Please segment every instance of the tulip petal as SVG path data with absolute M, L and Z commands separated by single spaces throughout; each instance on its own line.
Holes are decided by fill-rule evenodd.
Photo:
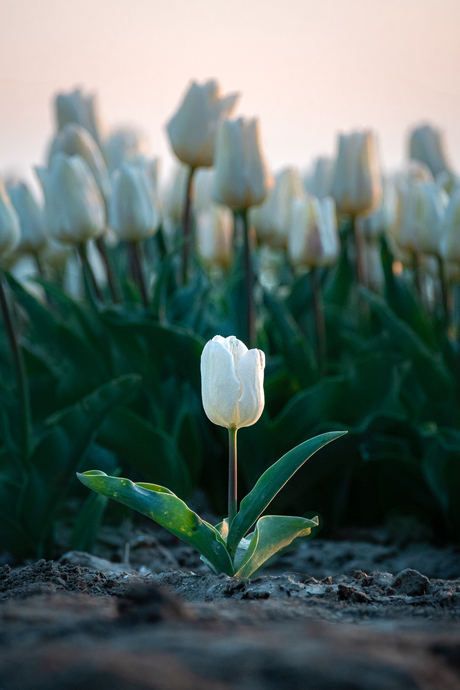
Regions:
M 235 372 L 233 355 L 226 346 L 215 338 L 206 344 L 201 357 L 202 393 L 203 406 L 209 419 L 217 425 L 229 428 L 236 425 L 237 407 L 238 401 L 241 395 L 241 384 Z
M 241 382 L 242 388 L 242 393 L 238 403 L 238 412 L 237 428 L 253 425 L 260 417 L 264 407 L 264 394 L 263 385 L 265 361 L 265 356 L 263 352 L 256 349 L 248 350 L 239 361 L 236 370 L 236 374 Z

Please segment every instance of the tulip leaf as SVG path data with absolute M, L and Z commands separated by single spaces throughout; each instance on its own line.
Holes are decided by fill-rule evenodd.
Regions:
M 241 502 L 240 509 L 230 525 L 227 543 L 228 550 L 233 555 L 238 544 L 273 499 L 298 469 L 318 450 L 332 441 L 344 435 L 346 431 L 325 433 L 308 440 L 292 449 L 265 471 L 252 489 Z
M 235 576 L 241 578 L 248 578 L 253 574 L 272 556 L 290 544 L 295 538 L 308 536 L 312 528 L 318 526 L 318 518 L 308 519 L 300 517 L 280 516 L 264 516 L 257 521 L 254 533 L 247 549 L 246 554 L 240 563 Z
M 195 513 L 189 509 L 185 503 L 168 489 L 154 484 L 144 483 L 133 483 L 130 479 L 111 477 L 97 470 L 83 473 L 77 475 L 81 482 L 98 493 L 112 498 L 129 507 L 142 513 L 194 548 L 208 560 L 217 572 L 233 576 L 233 567 L 223 539 L 216 529 L 204 521 Z

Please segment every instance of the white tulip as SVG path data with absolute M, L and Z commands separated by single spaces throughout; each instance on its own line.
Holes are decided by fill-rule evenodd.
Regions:
M 443 222 L 443 240 L 442 253 L 444 257 L 449 261 L 460 263 L 460 189 L 457 189 L 452 195 L 448 206 L 446 210 Z
M 107 162 L 107 167 L 111 173 L 116 169 L 120 167 L 126 162 L 130 162 L 139 157 L 148 155 L 149 149 L 149 143 L 146 134 L 138 129 L 126 127 L 114 131 L 103 144 L 104 157 Z
M 18 215 L 12 204 L 2 179 L 0 177 L 0 259 L 8 255 L 16 248 L 20 240 L 20 223 Z
M 89 132 L 83 127 L 75 123 L 68 123 L 60 132 L 52 143 L 48 159 L 51 166 L 54 156 L 59 152 L 65 153 L 69 156 L 79 155 L 84 159 L 91 171 L 97 183 L 104 200 L 107 202 L 111 193 L 111 184 L 107 168 L 101 152 L 96 142 Z
M 121 240 L 138 241 L 154 235 L 158 229 L 160 222 L 159 212 L 155 205 L 153 196 L 145 170 L 137 165 L 124 164 L 120 169 L 115 172 L 113 182 L 113 193 L 110 206 L 110 212 L 111 226 Z
M 318 157 L 315 162 L 311 173 L 305 176 L 304 181 L 305 187 L 307 192 L 321 200 L 327 196 L 331 196 L 331 191 L 335 169 L 335 161 L 333 158 L 323 157 Z
M 248 350 L 244 344 L 234 336 L 226 338 L 217 335 L 205 345 L 201 358 L 202 397 L 204 409 L 210 421 L 217 425 L 232 429 L 250 426 L 260 418 L 264 407 L 264 394 L 263 385 L 265 361 L 265 356 L 263 352 L 257 349 Z
M 62 93 L 56 95 L 55 100 L 56 117 L 59 130 L 63 129 L 68 123 L 76 123 L 86 128 L 99 145 L 101 138 L 101 124 L 95 95 L 84 95 L 80 89 L 75 89 L 74 91 L 66 94 Z
M 392 234 L 399 247 L 411 253 L 418 252 L 426 254 L 440 255 L 442 240 L 442 224 L 448 199 L 444 192 L 431 183 L 413 183 L 411 184 L 400 184 L 397 193 L 397 208 L 396 219 L 392 229 Z
M 429 125 L 425 125 L 414 129 L 411 133 L 409 146 L 410 158 L 424 163 L 430 170 L 434 178 L 443 171 L 449 171 L 452 166 L 449 165 L 442 133 L 437 129 Z
M 378 207 L 381 197 L 381 179 L 375 139 L 371 130 L 361 132 L 354 132 L 349 135 L 339 135 L 339 148 L 331 191 L 331 195 L 335 199 L 338 211 L 354 216 L 369 212 Z
M 222 97 L 219 85 L 216 81 L 209 81 L 202 85 L 192 82 L 178 110 L 167 125 L 167 130 L 174 153 L 181 162 L 193 168 L 200 167 L 212 167 L 214 159 L 216 134 L 219 121 L 230 116 L 239 97 L 237 93 Z
M 301 176 L 296 168 L 288 167 L 276 175 L 274 188 L 270 190 L 268 198 L 261 206 L 251 209 L 250 218 L 260 241 L 265 242 L 274 248 L 286 248 L 292 219 L 292 200 L 305 198 L 305 192 Z
M 289 236 L 288 253 L 291 260 L 294 265 L 314 268 L 333 264 L 339 256 L 340 247 L 334 201 L 329 196 L 321 201 L 314 197 L 309 197 L 305 199 L 295 199 L 292 203 L 292 221 Z
M 233 222 L 232 214 L 228 208 L 214 205 L 200 211 L 197 215 L 197 251 L 199 256 L 204 263 L 210 265 L 216 265 L 226 268 L 230 265 L 232 258 Z
M 62 153 L 58 153 L 53 159 L 51 174 L 52 193 L 56 204 L 58 235 L 56 239 L 64 243 L 75 244 L 81 244 L 99 236 L 104 232 L 105 224 L 105 218 L 104 203 L 97 184 L 86 162 L 79 156 L 70 157 Z
M 43 211 L 35 199 L 27 185 L 23 183 L 20 183 L 7 188 L 12 203 L 19 217 L 21 229 L 21 237 L 18 249 L 21 254 L 38 254 L 45 244 L 46 240 L 44 225 Z
M 397 194 L 394 180 L 390 178 L 383 178 L 382 183 L 382 198 L 380 206 L 369 215 L 367 215 L 361 219 L 361 226 L 366 237 L 371 240 L 377 239 L 383 235 L 388 234 L 389 230 L 394 224 L 396 217 Z
M 265 200 L 271 180 L 262 152 L 258 122 L 256 119 L 246 120 L 240 117 L 237 121 L 225 120 L 220 124 L 218 132 L 216 146 L 215 166 L 216 170 L 214 192 L 214 198 L 217 202 L 229 206 L 232 210 L 242 211 L 252 206 L 261 204 Z

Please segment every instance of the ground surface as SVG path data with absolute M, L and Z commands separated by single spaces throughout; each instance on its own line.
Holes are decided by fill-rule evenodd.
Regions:
M 438 549 L 424 545 L 396 546 L 377 533 L 366 541 L 329 541 L 317 539 L 288 554 L 252 582 L 242 582 L 207 572 L 193 552 L 162 532 L 130 532 L 124 540 L 107 527 L 102 533 L 96 557 L 76 552 L 66 553 L 60 562 L 42 561 L 15 568 L 5 565 L 0 570 L 0 690 L 144 690 L 204 690 L 245 689 L 322 690 L 406 689 L 439 690 L 460 688 L 460 550 L 453 547 Z

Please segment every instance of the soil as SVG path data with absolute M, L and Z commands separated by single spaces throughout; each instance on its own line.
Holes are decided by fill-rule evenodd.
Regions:
M 250 582 L 209 573 L 193 551 L 161 530 L 121 529 L 103 528 L 95 555 L 67 551 L 59 561 L 40 561 L 15 567 L 5 564 L 0 569 L 0 690 L 146 690 L 262 690 L 328 690 L 401 689 L 443 690 L 460 688 L 460 548 L 438 548 L 424 544 L 394 544 L 382 533 L 366 533 L 360 541 L 316 539 L 283 556 Z

